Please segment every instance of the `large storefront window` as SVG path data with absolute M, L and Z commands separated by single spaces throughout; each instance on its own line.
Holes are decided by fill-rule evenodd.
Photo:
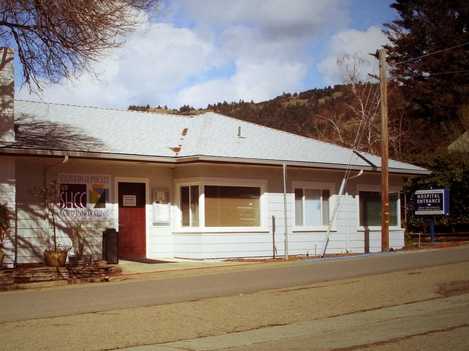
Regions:
M 260 226 L 260 188 L 256 187 L 226 186 L 211 186 L 205 186 L 205 225 L 208 227 L 251 227 Z
M 295 226 L 318 226 L 327 225 L 329 222 L 329 190 L 312 189 L 304 188 L 295 188 Z
M 363 191 L 359 191 L 360 207 L 360 226 L 381 226 L 381 192 Z M 398 226 L 398 193 L 390 193 L 389 196 L 390 220 L 390 226 Z
M 261 187 L 241 186 L 199 185 L 187 185 L 179 186 L 180 195 L 181 225 L 184 227 L 197 227 L 201 226 L 210 227 L 259 227 L 261 224 L 261 206 L 260 202 L 261 194 Z

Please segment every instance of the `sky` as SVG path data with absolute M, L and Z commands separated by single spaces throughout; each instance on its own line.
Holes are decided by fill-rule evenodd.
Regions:
M 176 108 L 186 104 L 196 107 L 205 107 L 209 104 L 226 101 L 265 101 L 286 92 L 292 93 L 345 82 L 353 66 L 361 79 L 367 79 L 368 74 L 377 72 L 377 61 L 369 55 L 388 41 L 382 32 L 383 24 L 395 19 L 396 13 L 390 8 L 391 0 L 162 0 L 157 10 L 150 14 L 140 14 L 140 24 L 136 31 L 127 35 L 124 45 L 105 54 L 99 61 L 92 64 L 92 73 L 85 72 L 71 80 L 64 79 L 58 83 L 43 85 L 43 92 L 31 92 L 17 80 L 17 96 L 24 99 L 81 105 L 123 108 L 133 105 L 165 106 Z

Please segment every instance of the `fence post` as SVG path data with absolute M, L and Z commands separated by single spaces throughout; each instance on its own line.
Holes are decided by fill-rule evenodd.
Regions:
M 273 253 L 273 259 L 277 258 L 276 257 L 276 252 L 275 237 L 276 225 L 275 220 L 275 216 L 272 216 L 272 235 Z

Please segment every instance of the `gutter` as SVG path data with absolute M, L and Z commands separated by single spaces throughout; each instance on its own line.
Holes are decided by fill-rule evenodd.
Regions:
M 3 148 L 0 148 L 0 154 L 14 155 L 19 156 L 30 156 L 53 157 L 63 157 L 67 156 L 71 158 L 104 160 L 102 159 L 110 160 L 146 162 L 163 163 L 176 163 L 177 161 L 174 157 L 152 156 L 133 154 L 109 153 L 86 151 L 77 151 L 33 149 L 25 148 L 24 149 L 18 148 L 12 148 L 7 147 Z
M 190 163 L 202 162 L 219 163 L 233 163 L 257 165 L 283 166 L 285 164 L 290 167 L 307 168 L 315 168 L 337 170 L 343 170 L 350 169 L 359 171 L 380 172 L 381 168 L 376 166 L 369 160 L 366 162 L 371 166 L 365 166 L 355 165 L 351 167 L 345 164 L 328 163 L 318 162 L 289 161 L 285 160 L 261 159 L 248 158 L 229 157 L 197 155 L 195 156 L 183 156 L 177 158 L 177 163 L 187 164 Z M 398 174 L 411 175 L 426 175 L 431 174 L 431 171 L 424 169 L 414 169 L 390 168 L 390 172 Z
M 175 165 L 179 164 L 204 163 L 226 163 L 255 165 L 276 166 L 283 167 L 284 164 L 289 167 L 326 169 L 337 170 L 343 170 L 350 169 L 359 171 L 380 172 L 380 167 L 378 167 L 368 160 L 362 155 L 357 155 L 366 161 L 369 166 L 356 165 L 352 167 L 345 164 L 318 162 L 309 162 L 268 159 L 262 159 L 235 157 L 211 156 L 204 155 L 182 156 L 175 157 L 169 156 L 159 156 L 132 154 L 95 152 L 91 151 L 44 150 L 28 148 L 1 147 L 0 154 L 23 156 L 62 157 L 67 155 L 72 158 L 103 160 L 127 161 L 140 162 L 163 163 Z M 424 169 L 412 169 L 390 168 L 390 172 L 395 174 L 412 175 L 430 175 L 431 171 Z
M 357 151 L 355 150 L 353 150 L 353 153 L 370 165 L 372 168 L 377 169 L 378 167 L 376 165 L 363 155 Z

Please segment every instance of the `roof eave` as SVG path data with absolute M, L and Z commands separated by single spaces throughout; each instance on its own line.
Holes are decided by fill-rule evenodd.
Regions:
M 23 156 L 59 157 L 65 157 L 65 156 L 84 159 L 102 159 L 109 160 L 132 161 L 144 162 L 167 163 L 171 163 L 173 164 L 177 162 L 174 157 L 130 154 L 114 153 L 109 153 L 86 151 L 51 150 L 20 148 L 5 147 L 0 149 L 0 154 Z
M 380 167 L 365 166 L 357 165 L 350 165 L 334 163 L 311 162 L 284 160 L 266 159 L 233 157 L 227 157 L 203 155 L 185 156 L 176 157 L 115 153 L 109 153 L 86 151 L 49 150 L 26 148 L 4 147 L 0 149 L 0 154 L 19 156 L 63 157 L 67 156 L 69 157 L 85 159 L 96 159 L 144 162 L 179 164 L 185 164 L 199 162 L 222 163 L 235 163 L 240 164 L 263 165 L 280 166 L 284 164 L 291 167 L 326 169 L 343 170 L 347 169 L 360 170 L 371 172 L 380 172 Z M 411 175 L 430 175 L 431 171 L 424 169 L 415 169 L 389 168 L 389 172 L 394 174 Z
M 211 162 L 216 163 L 235 163 L 248 164 L 271 165 L 277 165 L 279 166 L 285 164 L 288 166 L 296 167 L 309 168 L 335 169 L 342 170 L 348 169 L 369 171 L 372 172 L 381 172 L 381 167 L 351 165 L 332 163 L 309 162 L 284 160 L 264 159 L 245 158 L 237 157 L 225 157 L 201 155 L 196 155 L 194 156 L 183 156 L 177 158 L 177 163 Z M 413 169 L 393 168 L 389 168 L 390 173 L 406 175 L 427 175 L 431 174 L 431 171 L 424 169 Z

